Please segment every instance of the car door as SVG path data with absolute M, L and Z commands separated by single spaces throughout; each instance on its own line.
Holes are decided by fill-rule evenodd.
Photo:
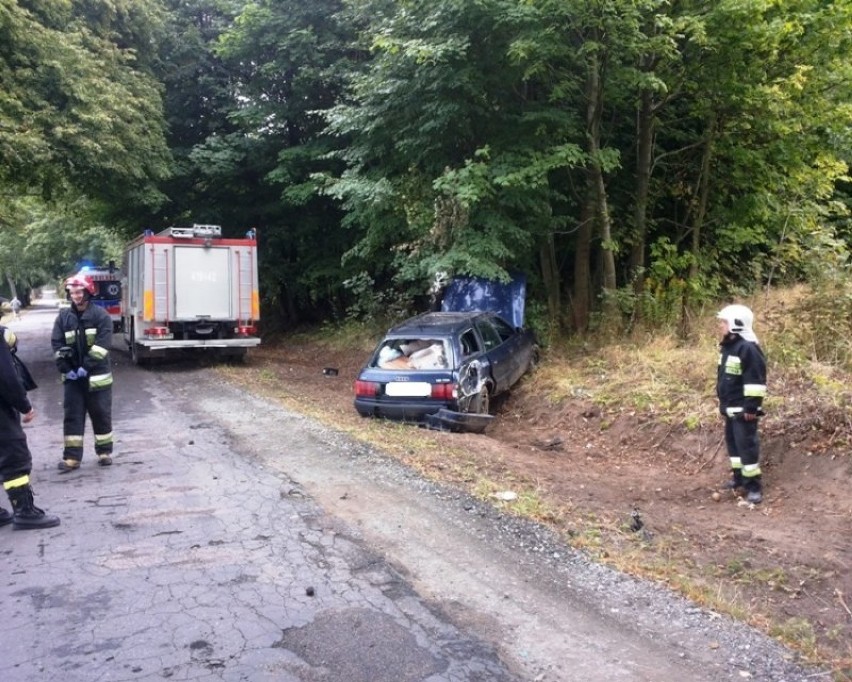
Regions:
M 510 386 L 517 382 L 523 376 L 530 364 L 532 358 L 533 348 L 532 344 L 528 342 L 525 334 L 514 328 L 498 316 L 493 316 L 490 321 L 499 335 L 508 355 L 511 368 Z
M 512 379 L 514 371 L 512 354 L 512 350 L 509 344 L 504 343 L 500 335 L 488 316 L 482 316 L 476 320 L 475 325 L 483 341 L 484 353 L 487 358 L 491 376 L 494 382 L 494 393 L 500 393 L 508 389 L 512 384 Z
M 458 365 L 459 407 L 460 411 L 467 412 L 470 408 L 470 401 L 475 400 L 481 389 L 483 378 L 490 375 L 487 355 L 483 352 L 483 343 L 480 335 L 471 323 L 471 326 L 460 333 L 458 337 Z

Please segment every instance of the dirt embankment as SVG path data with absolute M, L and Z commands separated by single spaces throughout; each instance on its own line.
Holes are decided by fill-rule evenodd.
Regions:
M 226 371 L 231 379 L 256 392 L 272 397 L 377 445 L 431 477 L 462 486 L 483 497 L 509 489 L 519 494 L 514 502 L 493 501 L 542 521 L 563 532 L 565 539 L 600 560 L 630 572 L 664 582 L 702 603 L 748 621 L 832 668 L 837 680 L 852 680 L 852 497 L 852 455 L 837 443 L 850 442 L 845 420 L 825 405 L 767 418 L 762 426 L 765 502 L 753 507 L 728 492 L 713 496 L 729 473 L 719 424 L 691 429 L 657 420 L 652 413 L 596 406 L 581 396 L 554 401 L 535 389 L 535 381 L 526 380 L 496 407 L 499 417 L 486 435 L 454 435 L 360 419 L 352 407 L 352 382 L 365 356 L 363 352 L 335 352 L 305 342 L 259 347 L 242 368 Z M 323 367 L 337 367 L 337 376 L 327 376 Z

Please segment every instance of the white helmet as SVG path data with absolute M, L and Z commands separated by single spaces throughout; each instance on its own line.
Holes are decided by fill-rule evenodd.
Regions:
M 717 313 L 717 319 L 723 320 L 728 323 L 729 332 L 738 334 L 747 341 L 757 343 L 758 340 L 752 329 L 754 316 L 751 310 L 746 306 L 739 304 L 733 304 L 725 307 Z

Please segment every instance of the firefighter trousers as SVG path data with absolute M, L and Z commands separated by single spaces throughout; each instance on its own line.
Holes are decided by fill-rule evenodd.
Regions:
M 17 439 L 0 440 L 0 477 L 5 488 L 7 483 L 19 480 L 28 479 L 32 466 L 32 460 L 26 438 Z
M 112 388 L 108 387 L 94 391 L 89 390 L 88 379 L 64 382 L 64 419 L 63 423 L 64 445 L 63 458 L 79 461 L 83 458 L 83 447 L 86 417 L 90 417 L 93 428 L 96 454 L 111 454 L 113 450 L 113 441 L 111 411 L 112 405 Z
M 732 469 L 735 477 L 740 473 L 743 483 L 747 490 L 761 490 L 761 472 L 759 464 L 759 449 L 758 420 L 746 421 L 740 416 L 735 417 L 725 417 L 725 439 Z

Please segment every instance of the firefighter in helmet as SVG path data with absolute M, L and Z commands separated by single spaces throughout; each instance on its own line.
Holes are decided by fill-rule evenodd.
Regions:
M 83 455 L 83 444 L 86 416 L 90 418 L 94 434 L 95 452 L 102 467 L 112 464 L 113 441 L 112 424 L 112 377 L 109 355 L 112 344 L 112 320 L 105 310 L 90 301 L 96 291 L 94 283 L 84 276 L 76 275 L 66 279 L 65 288 L 72 305 L 60 311 L 54 325 L 51 340 L 55 360 L 64 385 L 64 419 L 63 423 L 64 445 L 63 456 L 58 469 L 65 473 L 79 468 Z
M 717 392 L 721 413 L 725 421 L 725 439 L 733 477 L 725 484 L 726 488 L 734 490 L 741 488 L 746 492 L 746 500 L 756 504 L 762 501 L 761 471 L 759 463 L 758 419 L 763 414 L 762 403 L 766 393 L 766 361 L 753 329 L 753 313 L 748 307 L 738 304 L 725 306 L 717 315 L 722 336 L 720 347 L 721 351 L 717 376 Z
M 15 334 L 5 327 L 0 327 L 0 479 L 12 505 L 12 514 L 0 507 L 0 527 L 12 523 L 15 530 L 36 529 L 54 527 L 60 524 L 60 519 L 47 513 L 35 506 L 33 491 L 30 485 L 30 475 L 32 467 L 32 458 L 21 422 L 28 423 L 34 419 L 36 414 L 27 396 L 27 390 L 23 385 L 15 366 L 13 356 L 17 342 Z

